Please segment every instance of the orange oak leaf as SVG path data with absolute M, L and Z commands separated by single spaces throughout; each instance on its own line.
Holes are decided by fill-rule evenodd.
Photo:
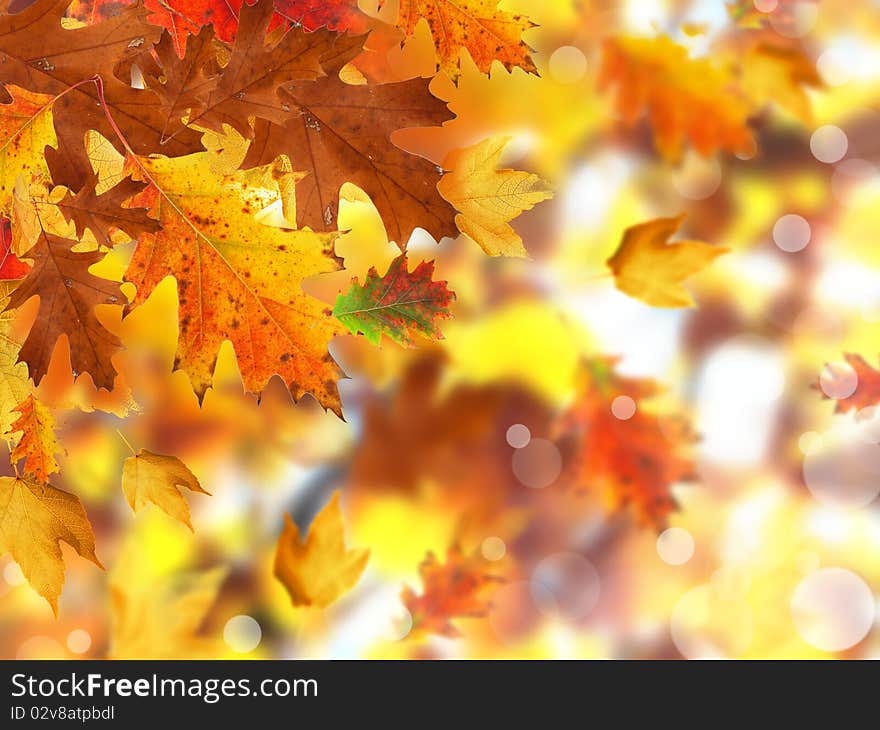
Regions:
M 643 113 L 647 113 L 653 127 L 655 146 L 666 159 L 678 160 L 686 143 L 690 143 L 701 155 L 708 156 L 719 150 L 751 155 L 754 151 L 754 141 L 747 122 L 751 107 L 736 91 L 730 74 L 718 68 L 708 59 L 691 59 L 686 49 L 665 36 L 651 38 L 617 37 L 607 39 L 603 46 L 598 81 L 599 90 L 614 88 L 616 95 L 616 109 L 626 124 L 633 125 Z
M 274 567 L 274 575 L 285 587 L 294 606 L 307 606 L 325 608 L 353 587 L 360 577 L 369 559 L 369 549 L 347 549 L 345 545 L 343 518 L 339 503 L 339 495 L 337 491 L 314 519 L 304 541 L 289 514 L 285 514 L 285 523 L 276 548 Z
M 538 73 L 530 54 L 531 49 L 521 38 L 522 33 L 535 26 L 526 16 L 498 9 L 499 0 L 400 0 L 397 26 L 402 29 L 407 37 L 411 37 L 420 21 L 425 18 L 433 38 L 440 68 L 455 80 L 460 73 L 459 58 L 460 50 L 467 50 L 479 70 L 488 74 L 494 60 L 501 62 L 508 71 L 516 66 L 530 73 Z
M 95 307 L 100 304 L 122 304 L 125 300 L 118 282 L 102 278 L 90 273 L 89 268 L 103 258 L 104 254 L 98 251 L 75 252 L 71 250 L 78 242 L 41 230 L 35 245 L 24 256 L 34 261 L 32 269 L 11 295 L 5 311 L 16 309 L 34 296 L 39 296 L 39 307 L 35 321 L 19 353 L 19 360 L 27 363 L 31 377 L 38 384 L 46 373 L 56 342 L 61 335 L 66 335 L 69 341 L 71 366 L 75 374 L 88 373 L 98 388 L 112 389 L 116 371 L 110 359 L 121 345 L 119 338 L 104 327 L 96 316 Z
M 57 616 L 57 603 L 64 581 L 64 563 L 60 542 L 64 541 L 81 556 L 102 567 L 96 555 L 94 534 L 84 509 L 77 497 L 47 484 L 20 478 L 0 477 L 0 550 L 10 553 L 33 588 L 47 600 Z
M 844 371 L 840 369 L 836 369 L 833 364 L 828 366 L 828 375 L 823 375 L 822 379 L 829 378 L 831 387 L 822 388 L 821 381 L 814 386 L 819 388 L 824 399 L 831 398 L 825 393 L 825 389 L 834 391 L 834 381 L 849 380 L 854 372 L 856 379 L 856 388 L 849 396 L 836 399 L 835 413 L 845 413 L 877 405 L 880 401 L 880 371 L 870 366 L 861 355 L 852 353 L 844 353 L 845 362 L 851 370 Z
M 272 375 L 280 374 L 296 399 L 308 391 L 326 408 L 341 412 L 336 382 L 342 374 L 326 349 L 331 338 L 345 331 L 326 305 L 303 292 L 301 284 L 304 279 L 341 268 L 332 251 L 335 235 L 279 228 L 259 222 L 255 216 L 277 201 L 279 195 L 254 183 L 252 171 L 220 176 L 212 168 L 213 153 L 205 152 L 175 159 L 151 158 L 141 162 L 153 185 L 145 192 L 162 227 L 157 233 L 143 233 L 124 277 L 138 288 L 132 307 L 142 304 L 166 276 L 173 276 L 177 283 L 179 332 L 175 368 L 185 370 L 200 400 L 211 383 L 219 349 L 227 339 L 233 346 L 246 390 L 258 394 Z
M 691 458 L 691 447 L 696 438 L 684 417 L 662 417 L 647 410 L 642 403 L 659 392 L 653 381 L 623 377 L 615 372 L 614 360 L 592 359 L 584 363 L 580 394 L 560 424 L 560 431 L 570 443 L 571 452 L 567 468 L 567 477 L 573 491 L 599 494 L 610 509 L 632 508 L 640 522 L 661 529 L 668 515 L 677 506 L 670 490 L 674 484 L 694 479 L 694 468 Z
M 39 482 L 47 482 L 50 474 L 60 471 L 54 455 L 61 450 L 54 431 L 55 421 L 50 410 L 31 394 L 13 410 L 21 415 L 10 426 L 11 433 L 22 432 L 18 442 L 11 452 L 10 457 L 13 464 L 25 459 L 22 469 L 25 475 Z
M 408 586 L 404 587 L 401 597 L 412 618 L 412 635 L 419 633 L 433 633 L 453 638 L 461 636 L 460 630 L 452 623 L 452 619 L 485 616 L 491 606 L 491 595 L 504 579 L 489 572 L 488 561 L 477 553 L 465 556 L 458 546 L 449 548 L 444 564 L 430 551 L 419 567 L 423 587 L 420 595 Z

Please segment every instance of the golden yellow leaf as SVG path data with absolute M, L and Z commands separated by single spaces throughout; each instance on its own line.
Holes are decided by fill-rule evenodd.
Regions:
M 114 621 L 110 657 L 117 659 L 154 659 L 213 658 L 217 656 L 218 644 L 210 638 L 198 636 L 199 629 L 217 596 L 226 574 L 226 568 L 219 567 L 211 570 L 167 577 L 155 582 L 144 584 L 130 581 L 124 585 L 117 581 L 110 583 Z
M 126 459 L 123 466 L 122 487 L 127 500 L 135 512 L 151 501 L 169 515 L 192 528 L 188 503 L 181 492 L 180 487 L 204 494 L 211 494 L 203 489 L 194 475 L 179 459 L 173 456 L 156 454 L 141 448 L 139 453 Z
M 526 257 L 527 253 L 520 238 L 508 222 L 536 204 L 551 197 L 552 193 L 545 182 L 535 174 L 507 169 L 497 169 L 500 157 L 510 138 L 496 136 L 471 147 L 454 151 L 445 159 L 444 167 L 452 171 L 443 176 L 438 184 L 440 194 L 460 211 L 455 220 L 460 231 L 472 239 L 490 256 L 504 255 Z
M 9 455 L 13 464 L 18 463 L 21 459 L 25 460 L 23 468 L 24 473 L 40 482 L 46 482 L 50 474 L 60 470 L 53 455 L 61 450 L 54 432 L 55 421 L 51 411 L 30 393 L 14 410 L 21 415 L 9 427 L 13 433 L 20 431 L 22 435 Z
M 0 477 L 0 549 L 11 554 L 34 589 L 49 602 L 53 610 L 57 615 L 57 603 L 64 581 L 64 565 L 60 544 L 62 540 L 75 549 L 78 554 L 103 568 L 95 554 L 95 541 L 93 531 L 82 505 L 77 497 L 50 485 L 20 478 Z
M 0 311 L 0 428 L 3 435 L 9 434 L 12 424 L 18 416 L 14 409 L 20 403 L 31 393 L 31 385 L 26 363 L 18 362 L 18 355 L 21 345 L 13 330 L 13 321 L 17 313 L 5 310 L 9 294 L 17 282 L 0 281 L 0 309 L 5 311 Z
M 38 180 L 48 180 L 49 171 L 44 158 L 44 150 L 47 145 L 53 146 L 57 144 L 51 113 L 52 96 L 33 92 L 13 86 L 6 86 L 12 100 L 9 104 L 0 104 L 0 154 L 0 212 L 9 217 L 12 207 L 13 191 L 20 175 L 28 183 Z
M 809 97 L 805 87 L 819 88 L 824 85 L 813 63 L 801 49 L 776 46 L 764 43 L 759 43 L 750 48 L 743 57 L 741 83 L 744 90 L 755 105 L 759 107 L 772 102 L 787 110 L 806 125 L 812 123 L 812 111 Z
M 301 538 L 299 530 L 289 515 L 285 514 L 285 524 L 276 547 L 274 573 L 288 591 L 294 606 L 310 606 L 325 608 L 354 586 L 365 568 L 369 557 L 369 550 L 360 548 L 349 550 L 345 547 L 343 519 L 337 492 L 315 518 L 310 527 L 305 542 Z
M 685 279 L 704 268 L 715 258 L 729 251 L 728 248 L 695 241 L 667 242 L 680 226 L 685 216 L 681 215 L 674 218 L 660 218 L 627 228 L 617 250 L 607 263 L 613 273 L 617 289 L 652 306 L 673 308 L 694 306 L 694 302 L 690 294 L 681 284 Z

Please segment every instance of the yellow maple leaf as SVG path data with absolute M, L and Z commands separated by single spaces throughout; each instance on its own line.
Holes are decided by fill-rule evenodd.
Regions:
M 441 195 L 461 212 L 456 217 L 456 224 L 460 231 L 476 242 L 488 255 L 528 256 L 522 241 L 508 222 L 536 204 L 551 197 L 552 193 L 544 181 L 535 174 L 507 169 L 496 169 L 509 137 L 494 137 L 468 148 L 453 151 L 445 160 L 444 167 L 452 171 L 443 176 L 437 186 Z
M 24 473 L 41 482 L 46 482 L 50 474 L 60 470 L 54 456 L 61 449 L 54 432 L 55 421 L 51 411 L 30 393 L 14 410 L 21 415 L 9 426 L 13 433 L 18 432 L 22 434 L 10 455 L 12 463 L 18 463 L 21 459 L 25 460 L 23 468 Z
M 787 110 L 804 124 L 812 124 L 812 111 L 809 97 L 805 87 L 821 88 L 823 84 L 814 64 L 801 49 L 783 47 L 762 43 L 751 46 L 742 59 L 741 86 L 757 108 L 772 102 Z
M 218 567 L 208 571 L 188 573 L 144 584 L 130 581 L 124 585 L 116 580 L 111 583 L 111 594 L 114 620 L 110 656 L 115 659 L 215 658 L 220 645 L 209 637 L 200 637 L 197 632 L 214 603 L 227 573 L 226 568 Z
M 181 487 L 204 494 L 211 494 L 203 489 L 194 474 L 175 456 L 156 454 L 141 448 L 139 453 L 126 459 L 123 466 L 122 489 L 133 511 L 137 511 L 147 503 L 152 502 L 169 515 L 183 523 L 192 529 L 189 506 L 180 489 Z
M 48 601 L 57 615 L 57 603 L 64 581 L 64 565 L 60 544 L 62 540 L 75 549 L 78 554 L 103 568 L 95 554 L 95 541 L 93 531 L 82 505 L 76 496 L 47 484 L 20 478 L 0 477 L 0 549 L 10 553 L 33 588 Z
M 366 566 L 369 556 L 369 550 L 360 548 L 347 550 L 345 546 L 343 517 L 339 504 L 338 491 L 315 518 L 310 527 L 305 542 L 301 538 L 299 530 L 289 514 L 285 514 L 285 524 L 276 547 L 274 573 L 287 590 L 294 606 L 310 606 L 325 608 L 336 600 L 356 583 Z
M 680 226 L 685 216 L 681 215 L 673 218 L 659 218 L 627 228 L 615 253 L 607 262 L 614 276 L 617 288 L 627 294 L 653 306 L 670 308 L 695 306 L 690 293 L 681 285 L 685 279 L 704 268 L 715 258 L 729 251 L 728 248 L 695 241 L 679 241 L 668 243 L 669 239 Z

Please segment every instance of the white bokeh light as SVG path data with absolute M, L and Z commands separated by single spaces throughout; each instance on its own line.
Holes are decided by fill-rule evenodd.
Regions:
M 805 577 L 794 591 L 791 601 L 791 614 L 797 633 L 810 645 L 823 651 L 833 652 L 846 650 L 860 642 L 870 630 L 874 622 L 876 611 L 874 597 L 868 585 L 855 573 L 841 568 L 831 567 L 818 570 Z
M 554 482 L 560 474 L 562 465 L 561 454 L 555 444 L 547 439 L 531 439 L 527 445 L 514 452 L 512 459 L 512 465 L 513 473 L 522 484 L 531 488 L 542 488 L 548 486 Z
M 858 388 L 858 375 L 852 366 L 844 361 L 835 361 L 825 365 L 820 374 L 819 382 L 821 390 L 829 398 L 837 400 L 849 398 Z
M 807 246 L 811 238 L 811 228 L 808 222 L 801 216 L 794 214 L 786 214 L 779 218 L 774 225 L 772 234 L 775 244 L 782 250 L 789 253 L 799 252 Z
M 512 447 L 518 449 L 525 447 L 529 443 L 531 436 L 529 429 L 524 424 L 514 424 L 507 429 L 506 436 L 507 443 Z
M 630 396 L 622 395 L 614 398 L 611 405 L 612 414 L 617 418 L 621 420 L 627 420 L 631 418 L 635 415 L 637 408 L 635 401 Z
M 838 162 L 846 155 L 848 148 L 848 138 L 844 131 L 835 125 L 824 125 L 814 131 L 810 139 L 810 146 L 813 156 L 821 162 L 830 164 Z
M 67 648 L 74 654 L 82 654 L 88 651 L 92 643 L 92 638 L 89 632 L 83 629 L 73 629 L 68 635 L 66 641 Z
M 572 552 L 556 553 L 541 561 L 532 573 L 532 586 L 538 585 L 552 596 L 552 607 L 555 612 L 570 621 L 579 621 L 591 613 L 599 601 L 600 593 L 600 580 L 599 575 L 592 563 L 584 556 Z
M 260 625 L 253 617 L 246 615 L 238 615 L 229 619 L 224 626 L 223 637 L 226 644 L 237 653 L 250 653 L 260 644 L 262 633 Z
M 548 64 L 550 74 L 554 80 L 564 84 L 572 84 L 582 79 L 586 71 L 587 60 L 584 54 L 579 48 L 572 46 L 563 46 L 556 49 L 550 57 Z
M 667 564 L 675 566 L 682 565 L 688 562 L 694 554 L 695 544 L 693 537 L 687 530 L 677 527 L 673 527 L 665 530 L 657 537 L 656 547 L 659 557 Z

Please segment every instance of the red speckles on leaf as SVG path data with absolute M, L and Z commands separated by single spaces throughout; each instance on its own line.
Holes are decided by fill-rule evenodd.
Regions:
M 26 263 L 20 260 L 10 249 L 12 241 L 11 222 L 5 218 L 0 218 L 0 280 L 15 280 L 23 278 L 30 270 L 30 266 Z

